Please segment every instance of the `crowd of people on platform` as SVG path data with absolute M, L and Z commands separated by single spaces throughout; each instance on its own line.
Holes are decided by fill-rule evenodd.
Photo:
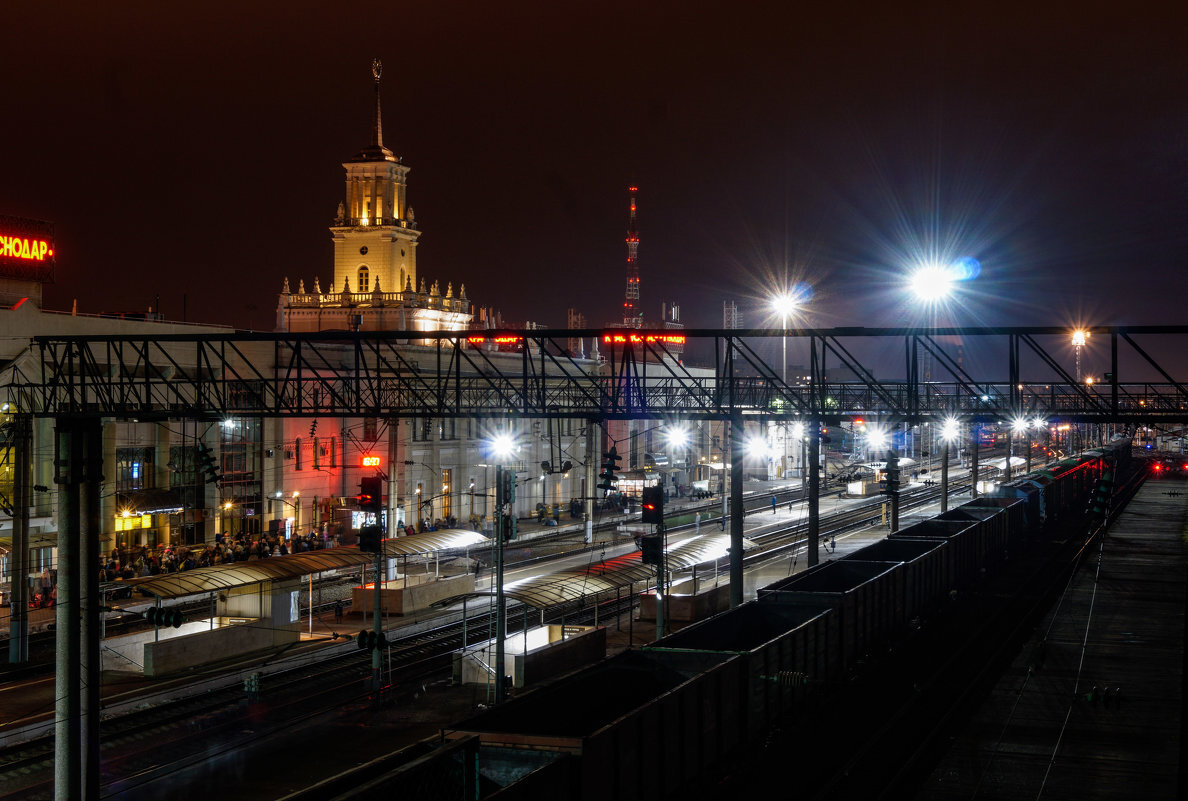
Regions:
M 337 538 L 331 535 L 325 536 L 311 533 L 295 535 L 290 541 L 276 535 L 249 537 L 241 534 L 233 536 L 217 535 L 215 544 L 187 546 L 183 545 L 149 546 L 125 546 L 114 548 L 100 566 L 100 581 L 113 581 L 186 571 L 197 568 L 286 555 L 337 546 Z

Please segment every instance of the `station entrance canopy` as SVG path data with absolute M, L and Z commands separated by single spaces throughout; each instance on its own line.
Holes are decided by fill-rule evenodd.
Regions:
M 376 555 L 351 547 L 339 547 L 292 555 L 271 557 L 200 568 L 104 585 L 109 588 L 114 586 L 129 587 L 160 599 L 172 599 L 266 582 L 293 579 L 334 569 L 356 567 L 372 563 Z M 392 538 L 383 541 L 383 556 L 390 558 L 413 555 L 429 555 L 442 552 L 464 550 L 489 540 L 481 533 L 467 530 L 443 530 L 435 532 Z
M 1188 327 L 1088 327 L 1093 375 L 1078 377 L 1068 327 L 977 328 L 685 330 L 679 333 L 578 330 L 492 332 L 333 332 L 278 334 L 36 337 L 25 357 L 3 370 L 2 383 L 19 410 L 39 416 L 96 416 L 143 419 L 188 417 L 214 419 L 227 415 L 269 416 L 510 417 L 611 419 L 788 419 L 878 415 L 919 422 L 948 416 L 1008 419 L 1021 413 L 1088 422 L 1188 422 L 1188 371 L 1180 354 L 1188 352 Z M 781 338 L 805 365 L 796 378 L 783 381 L 779 349 Z M 568 349 L 581 338 L 598 341 L 601 360 L 575 357 Z

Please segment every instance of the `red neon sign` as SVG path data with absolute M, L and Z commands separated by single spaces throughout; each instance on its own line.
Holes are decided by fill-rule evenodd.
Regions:
M 642 344 L 646 343 L 673 344 L 686 344 L 686 335 L 682 334 L 656 333 L 604 333 L 602 340 L 604 344 Z
M 381 463 L 381 458 L 378 456 L 362 456 L 362 467 L 380 467 Z
M 476 345 L 488 342 L 499 345 L 514 344 L 519 344 L 523 341 L 523 337 L 510 335 L 501 335 L 488 338 L 484 336 L 471 336 L 467 337 L 468 344 Z
M 48 240 L 22 237 L 18 235 L 0 233 L 0 257 L 5 257 L 26 260 L 44 261 L 53 256 L 53 250 Z

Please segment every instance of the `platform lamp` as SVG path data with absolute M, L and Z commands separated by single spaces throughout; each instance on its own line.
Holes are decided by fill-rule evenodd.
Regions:
M 787 332 L 789 323 L 792 316 L 811 296 L 812 292 L 807 284 L 798 283 L 789 290 L 781 292 L 772 297 L 770 301 L 770 308 L 780 318 L 782 334 L 781 339 L 782 354 L 781 363 L 781 383 L 787 385 Z M 788 422 L 784 420 L 783 425 L 784 452 L 782 459 L 782 469 L 783 477 L 787 479 L 788 467 Z
M 950 444 L 958 438 L 960 431 L 960 423 L 956 418 L 948 417 L 941 423 L 940 436 L 942 444 L 941 459 L 941 494 L 940 507 L 943 514 L 948 508 L 949 458 Z
M 514 510 L 516 486 L 516 471 L 505 465 L 518 448 L 515 438 L 509 431 L 497 434 L 488 440 L 488 449 L 496 461 L 495 582 L 496 625 L 495 674 L 495 702 L 500 703 L 506 699 L 505 669 L 506 627 L 506 602 L 504 592 L 504 543 L 515 536 L 515 515 Z

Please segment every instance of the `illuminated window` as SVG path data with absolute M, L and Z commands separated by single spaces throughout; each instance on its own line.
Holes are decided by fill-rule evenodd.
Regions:
M 357 283 L 359 292 L 370 292 L 369 273 L 369 268 L 365 265 L 358 268 L 358 279 Z

